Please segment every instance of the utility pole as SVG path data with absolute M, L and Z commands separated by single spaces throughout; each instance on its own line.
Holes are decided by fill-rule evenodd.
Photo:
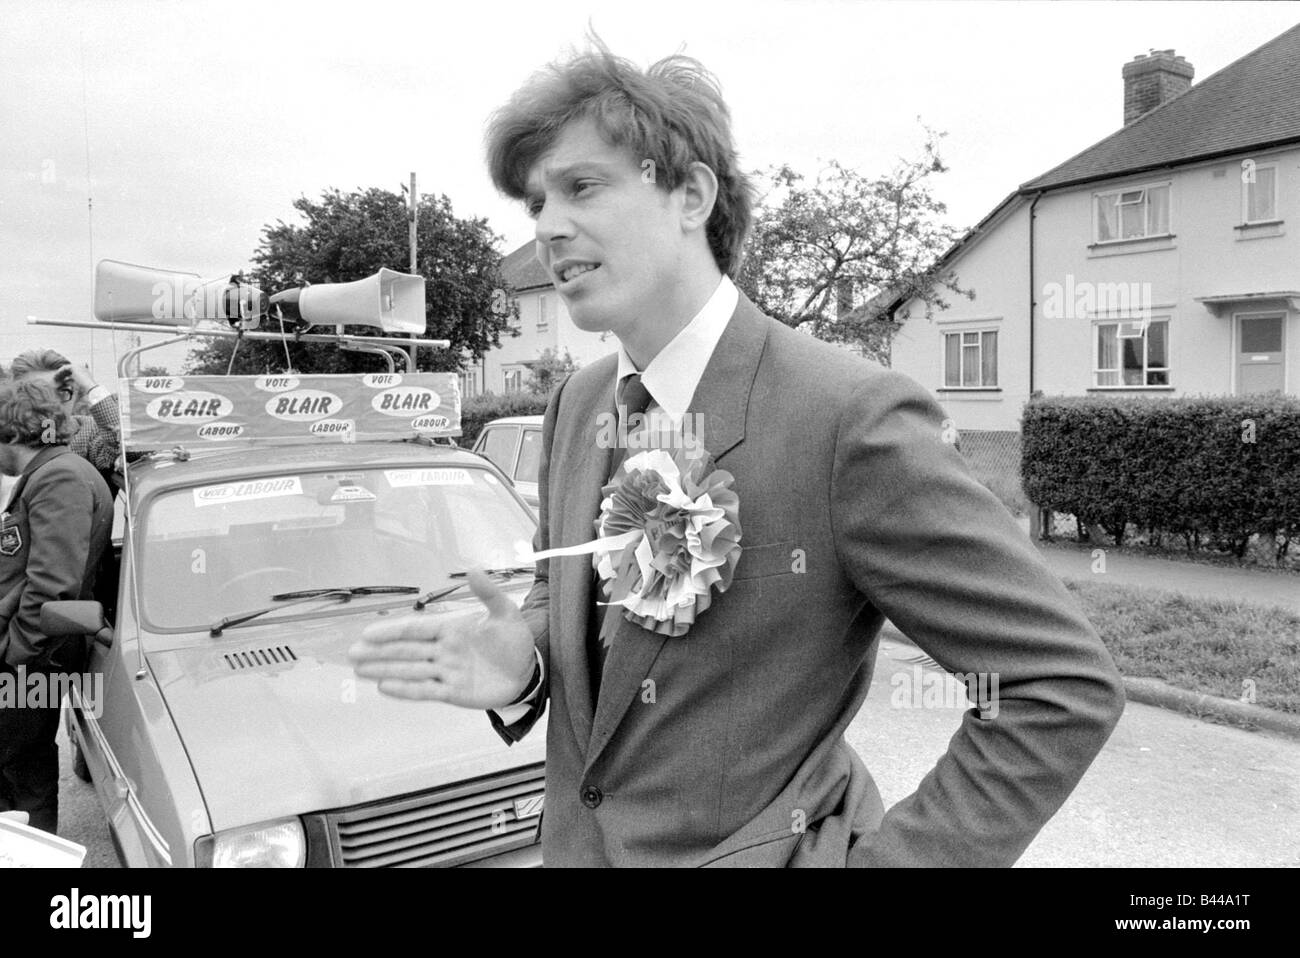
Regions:
M 417 230 L 418 196 L 416 189 L 416 174 L 413 170 L 410 175 L 410 197 L 409 222 L 410 274 L 417 274 Z

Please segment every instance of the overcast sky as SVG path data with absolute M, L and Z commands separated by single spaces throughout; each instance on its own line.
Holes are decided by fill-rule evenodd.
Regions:
M 971 226 L 1013 189 L 1122 126 L 1122 63 L 1147 50 L 1172 48 L 1192 62 L 1198 82 L 1300 21 L 1300 3 L 797 2 L 580 2 L 334 3 L 0 0 L 0 361 L 35 341 L 90 353 L 88 335 L 26 328 L 26 315 L 90 320 L 93 262 L 104 257 L 213 275 L 246 267 L 265 224 L 296 217 L 291 201 L 329 189 L 396 188 L 416 170 L 421 192 L 449 195 L 457 216 L 486 216 L 506 252 L 531 238 L 531 224 L 516 205 L 495 195 L 483 169 L 484 120 L 533 70 L 581 41 L 589 20 L 614 51 L 644 65 L 677 50 L 698 57 L 721 78 L 746 168 L 786 162 L 810 174 L 831 157 L 873 175 L 916 153 L 925 136 L 919 122 L 948 133 L 941 152 L 951 169 L 936 185 L 954 226 Z M 100 333 L 94 343 L 98 366 L 114 344 Z

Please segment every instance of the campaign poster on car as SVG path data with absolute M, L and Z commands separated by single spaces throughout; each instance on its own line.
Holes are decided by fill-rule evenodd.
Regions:
M 307 375 L 294 373 L 257 376 L 152 376 L 123 380 L 121 398 L 123 445 L 133 450 L 229 444 L 242 445 L 259 441 L 344 442 L 412 436 L 461 436 L 459 378 L 453 373 L 394 373 Z

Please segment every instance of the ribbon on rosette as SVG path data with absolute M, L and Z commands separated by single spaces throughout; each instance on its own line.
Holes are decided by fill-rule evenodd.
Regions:
M 605 487 L 600 514 L 595 523 L 596 539 L 583 544 L 520 555 L 523 562 L 560 556 L 591 554 L 608 599 L 607 605 L 622 605 L 625 617 L 651 631 L 674 637 L 685 635 L 700 614 L 709 608 L 714 590 L 720 594 L 730 587 L 740 555 L 739 499 L 732 486 L 735 478 L 727 471 L 714 468 L 713 461 L 696 446 L 677 450 L 651 449 L 626 459 L 623 477 Z

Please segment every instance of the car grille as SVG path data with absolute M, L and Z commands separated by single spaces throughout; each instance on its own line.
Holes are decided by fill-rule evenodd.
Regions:
M 363 807 L 326 814 L 327 830 L 335 852 L 334 861 L 343 867 L 442 867 L 460 865 L 530 845 L 537 841 L 544 782 L 544 764 L 537 764 L 441 789 Z

